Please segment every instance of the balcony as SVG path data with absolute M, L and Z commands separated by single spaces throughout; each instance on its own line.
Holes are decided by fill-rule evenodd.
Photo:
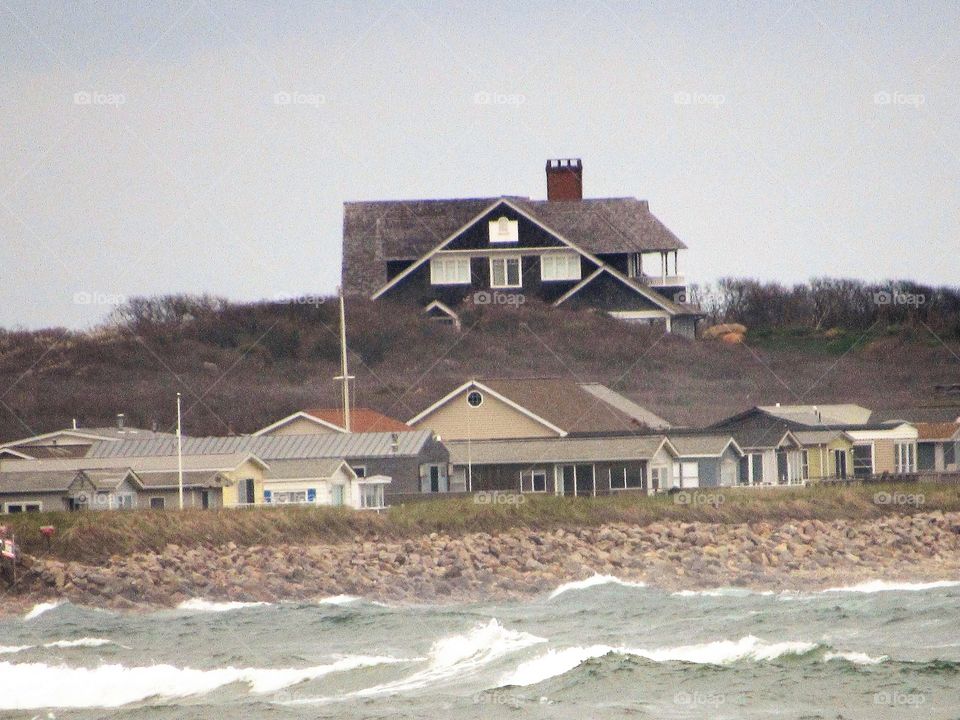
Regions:
M 685 278 L 681 275 L 664 275 L 656 276 L 642 275 L 641 280 L 650 287 L 672 287 L 685 286 Z

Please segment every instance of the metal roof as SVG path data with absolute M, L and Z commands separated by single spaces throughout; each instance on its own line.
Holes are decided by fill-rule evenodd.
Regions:
M 471 464 L 528 464 L 574 462 L 591 462 L 645 460 L 652 458 L 666 439 L 662 436 L 619 436 L 615 437 L 522 439 L 518 440 L 452 441 L 447 443 L 450 450 L 451 463 L 462 465 Z
M 720 456 L 733 441 L 735 451 L 738 455 L 742 453 L 730 434 L 712 434 L 708 435 L 690 434 L 676 434 L 670 433 L 668 436 L 670 441 L 674 446 L 681 457 L 710 456 Z
M 267 462 L 282 459 L 335 458 L 416 456 L 433 436 L 430 430 L 390 433 L 328 433 L 297 435 L 263 436 L 191 437 L 183 439 L 183 456 L 223 455 L 237 453 L 252 453 Z M 94 444 L 86 458 L 122 458 L 168 456 L 177 455 L 176 439 L 159 438 L 128 441 L 108 441 Z

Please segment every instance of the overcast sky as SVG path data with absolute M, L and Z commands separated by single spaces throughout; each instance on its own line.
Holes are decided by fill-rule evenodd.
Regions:
M 585 196 L 634 196 L 649 200 L 651 209 L 690 247 L 681 269 L 696 283 L 732 274 L 791 282 L 826 275 L 878 279 L 897 277 L 958 284 L 960 276 L 960 6 L 956 3 L 650 3 L 580 0 L 574 3 L 237 3 L 225 0 L 126 2 L 0 2 L 0 327 L 89 326 L 109 313 L 111 301 L 138 294 L 210 293 L 242 300 L 333 291 L 339 280 L 342 201 L 512 194 L 545 197 L 544 162 L 549 157 L 583 157 Z

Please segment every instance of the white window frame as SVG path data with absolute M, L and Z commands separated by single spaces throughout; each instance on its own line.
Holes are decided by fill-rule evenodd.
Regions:
M 4 512 L 9 514 L 11 506 L 20 508 L 19 513 L 24 514 L 30 512 L 43 512 L 43 505 L 42 501 L 30 502 L 22 502 L 4 503 Z M 31 510 L 27 508 L 37 507 L 37 510 Z
M 351 468 L 358 478 L 362 479 L 366 477 L 367 469 L 366 465 L 354 465 L 356 466 L 351 466 Z
M 360 509 L 383 509 L 385 506 L 384 493 L 384 485 L 381 483 L 359 483 Z M 367 492 L 372 492 L 375 504 L 367 504 Z
M 875 443 L 871 441 L 866 442 L 860 442 L 854 443 L 853 449 L 851 453 L 851 467 L 849 470 L 853 478 L 864 477 L 857 474 L 857 463 L 856 448 L 861 447 L 870 447 L 871 452 L 870 456 L 871 458 L 870 473 L 865 477 L 869 477 L 876 474 Z
M 136 506 L 136 501 L 134 493 L 121 493 L 114 495 L 113 506 L 117 509 L 134 509 Z
M 803 481 L 809 479 L 809 450 L 804 448 L 801 452 L 801 469 L 800 476 Z
M 430 279 L 431 285 L 458 285 L 471 283 L 470 258 L 455 256 L 436 256 L 430 259 Z
M 700 474 L 699 461 L 695 460 L 688 460 L 684 461 L 678 460 L 673 463 L 673 479 L 674 483 L 673 487 L 683 488 L 681 489 L 699 487 L 700 485 Z M 696 474 L 692 477 L 684 474 L 684 465 L 688 468 L 691 466 L 696 466 Z M 695 484 L 688 485 L 684 483 L 685 480 L 694 481 Z
M 540 256 L 540 273 L 541 281 L 546 282 L 577 281 L 582 278 L 581 260 L 580 255 L 574 252 L 564 252 L 562 253 L 546 253 Z M 559 262 L 562 258 L 565 272 L 559 272 Z M 575 264 L 572 268 L 571 263 Z
M 153 496 L 149 498 L 148 505 L 150 509 L 155 510 L 161 510 L 165 509 L 165 497 L 161 496 Z M 158 501 L 160 502 L 159 506 L 154 506 L 154 501 Z
M 531 471 L 530 476 L 531 488 L 530 492 L 540 493 L 541 492 L 546 493 L 548 490 L 548 475 L 547 470 L 535 470 Z M 537 490 L 535 486 L 535 476 L 543 476 L 543 490 Z
M 649 487 L 652 492 L 654 485 L 654 480 L 656 477 L 657 492 L 668 490 L 670 487 L 664 487 L 664 480 L 669 480 L 668 466 L 662 465 L 655 465 L 650 467 L 650 480 Z
M 494 289 L 511 289 L 522 288 L 522 258 L 518 255 L 505 255 L 503 256 L 493 256 L 489 258 L 490 287 Z M 514 260 L 517 262 L 517 284 L 509 284 L 508 263 Z M 503 276 L 504 284 L 496 284 L 494 280 L 494 267 L 496 263 L 503 263 Z

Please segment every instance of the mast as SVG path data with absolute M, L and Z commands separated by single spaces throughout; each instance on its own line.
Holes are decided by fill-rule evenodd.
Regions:
M 339 291 L 340 334 L 341 356 L 341 374 L 334 379 L 342 381 L 343 426 L 347 432 L 351 432 L 350 406 L 349 389 L 349 381 L 354 378 L 348 374 L 346 334 L 345 321 L 345 307 L 342 286 Z
M 177 443 L 178 479 L 179 510 L 184 510 L 183 479 L 182 444 L 181 419 L 181 393 L 177 392 L 177 432 L 176 430 Z

